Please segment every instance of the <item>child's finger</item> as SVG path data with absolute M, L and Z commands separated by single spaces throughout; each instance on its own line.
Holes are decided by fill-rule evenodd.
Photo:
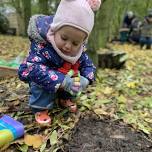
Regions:
M 74 82 L 80 82 L 80 77 L 74 77 L 73 80 L 74 78 Z
M 74 81 L 73 86 L 80 87 L 80 82 L 75 82 Z
M 79 91 L 80 87 L 78 86 L 72 86 L 72 89 L 71 87 L 72 91 L 77 92 Z

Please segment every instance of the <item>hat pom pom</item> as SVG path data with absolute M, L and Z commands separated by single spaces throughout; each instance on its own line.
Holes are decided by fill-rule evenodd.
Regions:
M 88 2 L 90 6 L 93 11 L 97 11 L 100 7 L 101 3 L 101 0 L 87 0 L 87 2 Z

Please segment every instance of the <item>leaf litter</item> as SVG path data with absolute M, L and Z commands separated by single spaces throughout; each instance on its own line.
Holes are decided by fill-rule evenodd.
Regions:
M 33 143 L 32 146 L 27 144 L 28 142 L 22 139 L 16 140 L 19 142 L 14 142 L 8 147 L 4 150 L 7 151 L 14 149 L 21 151 L 37 150 L 44 151 L 51 151 L 64 150 L 64 143 L 68 141 L 69 137 L 72 137 L 72 131 L 77 125 L 80 120 L 81 123 L 82 115 L 87 115 L 87 110 L 91 111 L 97 115 L 98 117 L 97 121 L 101 120 L 104 121 L 107 117 L 110 118 L 109 123 L 111 124 L 111 119 L 117 122 L 121 123 L 121 121 L 125 124 L 130 126 L 138 132 L 142 132 L 146 134 L 147 139 L 152 140 L 152 120 L 151 122 L 152 114 L 152 68 L 151 70 L 152 64 L 152 52 L 147 50 L 140 50 L 138 46 L 125 44 L 125 45 L 114 44 L 110 44 L 113 49 L 118 51 L 121 50 L 125 51 L 127 53 L 128 59 L 125 65 L 125 68 L 119 70 L 111 69 L 98 69 L 97 76 L 97 81 L 93 86 L 89 87 L 87 91 L 82 94 L 78 101 L 79 110 L 79 114 L 71 114 L 66 110 L 64 110 L 58 107 L 49 113 L 54 117 L 52 126 L 40 127 L 34 122 L 34 118 L 30 110 L 27 105 L 28 103 L 28 85 L 20 81 L 17 77 L 7 78 L 1 79 L 0 82 L 1 87 L 0 90 L 1 95 L 0 98 L 0 113 L 5 114 L 9 114 L 14 118 L 20 121 L 24 124 L 26 133 L 30 138 L 34 138 L 38 144 L 35 146 Z M 21 50 L 27 53 L 28 47 L 27 39 L 23 39 L 19 37 L 4 36 L 0 36 L 0 42 L 4 44 L 0 51 L 0 58 L 10 60 L 18 55 Z M 111 135 L 112 138 L 119 139 L 119 138 L 123 139 L 125 135 L 119 134 L 115 135 Z M 83 149 L 88 146 L 89 145 L 84 145 Z M 39 138 L 43 136 L 43 140 Z M 148 143 L 148 144 L 150 148 L 150 144 Z

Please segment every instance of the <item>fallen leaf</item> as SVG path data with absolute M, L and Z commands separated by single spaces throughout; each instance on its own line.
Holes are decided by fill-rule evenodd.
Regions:
M 113 88 L 110 87 L 106 87 L 103 91 L 104 94 L 108 94 L 107 95 L 112 93 L 113 92 Z
M 36 135 L 28 135 L 28 134 L 24 136 L 24 140 L 25 144 L 27 144 L 29 146 L 33 146 L 33 148 L 39 148 L 42 144 L 44 140 L 42 136 L 40 135 L 34 134 Z
M 128 60 L 126 64 L 126 68 L 131 71 L 135 66 L 136 64 L 134 61 Z
M 40 152 L 44 152 L 45 148 L 46 148 L 47 142 L 46 142 L 42 144 L 40 150 Z
M 94 109 L 94 112 L 98 115 L 108 115 L 108 113 L 102 109 L 100 108 L 96 109 Z
M 133 88 L 131 89 L 136 88 L 137 84 L 137 82 L 135 81 L 131 82 L 126 83 L 126 84 L 128 88 Z
M 125 96 L 121 95 L 117 97 L 118 103 L 124 103 L 122 104 L 126 103 L 127 100 Z
M 21 145 L 18 145 L 18 150 L 20 150 L 22 152 L 28 152 L 28 145 L 24 144 L 23 145 L 19 146 Z
M 57 136 L 57 132 L 58 131 L 54 130 L 51 135 L 50 138 L 50 140 L 51 146 L 55 145 L 58 141 Z
M 10 108 L 8 107 L 0 107 L 0 113 L 8 112 L 6 111 Z
M 15 100 L 11 102 L 8 103 L 9 106 L 18 106 L 20 104 L 20 100 L 16 99 L 18 100 Z

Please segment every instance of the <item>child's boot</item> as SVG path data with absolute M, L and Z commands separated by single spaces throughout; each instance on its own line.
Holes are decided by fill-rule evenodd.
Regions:
M 42 124 L 51 124 L 51 118 L 48 114 L 48 110 L 43 111 L 37 112 L 35 114 L 35 119 L 37 123 Z
M 72 102 L 71 99 L 63 100 L 65 99 L 60 99 L 59 104 L 63 107 L 68 108 L 70 112 L 76 113 L 77 111 L 77 107 L 76 103 Z

